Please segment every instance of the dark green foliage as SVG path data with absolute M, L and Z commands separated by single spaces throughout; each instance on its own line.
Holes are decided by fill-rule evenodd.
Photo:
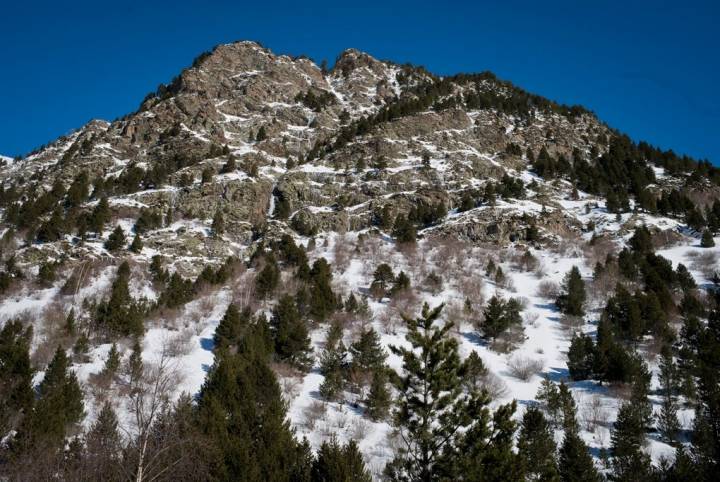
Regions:
M 272 254 L 265 256 L 265 263 L 262 270 L 259 273 L 255 281 L 255 287 L 257 296 L 262 299 L 274 292 L 277 287 L 280 280 L 280 271 L 275 258 Z
M 324 442 L 321 446 L 312 467 L 311 478 L 312 482 L 372 482 L 372 477 L 365 467 L 362 456 L 356 443 L 351 440 L 346 446 L 341 446 L 334 437 L 328 442 Z
M 33 408 L 23 420 L 15 440 L 17 444 L 13 447 L 20 453 L 33 447 L 43 446 L 60 447 L 68 430 L 81 421 L 84 409 L 82 392 L 74 373 L 69 369 L 70 363 L 64 351 L 59 346 L 54 356 L 47 368 L 43 380 L 38 387 L 38 398 Z
M 360 338 L 350 346 L 350 352 L 352 356 L 352 365 L 353 369 L 361 372 L 376 371 L 382 369 L 387 355 L 380 342 L 380 335 L 371 327 L 366 330 L 361 331 Z
M 214 236 L 219 236 L 223 234 L 225 230 L 225 224 L 223 215 L 221 209 L 216 210 L 216 211 L 212 221 L 211 229 Z
M 126 237 L 122 227 L 118 225 L 113 231 L 108 238 L 104 245 L 105 248 L 109 251 L 116 251 L 124 247 L 126 243 Z
M 143 248 L 143 244 L 139 234 L 136 233 L 131 244 L 129 248 L 130 251 L 134 253 L 139 253 L 141 252 Z
M 347 378 L 347 351 L 342 340 L 342 326 L 338 323 L 333 323 L 330 328 L 326 341 L 325 349 L 320 356 L 320 372 L 324 376 L 324 380 L 319 389 L 320 395 L 327 400 L 337 400 L 345 386 L 345 382 Z
M 206 166 L 208 167 L 203 168 L 201 175 L 201 183 L 204 184 L 211 182 L 212 182 L 213 178 L 215 172 L 211 166 Z
M 130 335 L 141 336 L 144 330 L 143 324 L 144 310 L 141 304 L 131 298 L 128 285 L 130 274 L 129 266 L 125 260 L 119 267 L 111 289 L 110 299 L 103 301 L 97 307 L 96 319 L 99 326 L 114 335 L 128 336 Z
M 140 214 L 135 223 L 133 229 L 137 234 L 143 234 L 148 231 L 160 228 L 162 225 L 162 216 L 156 209 L 151 209 L 143 208 L 140 213 Z
M 8 320 L 0 331 L 0 433 L 6 434 L 10 429 L 19 413 L 28 411 L 32 405 L 33 401 L 32 379 L 33 375 L 29 352 L 32 331 L 24 328 L 18 320 Z
M 558 481 L 559 475 L 556 457 L 556 447 L 552 430 L 541 411 L 536 407 L 530 405 L 523 416 L 518 437 L 518 455 L 523 465 L 524 471 L 529 480 Z
M 661 354 L 659 379 L 662 398 L 661 410 L 657 417 L 658 423 L 658 430 L 665 441 L 673 445 L 677 443 L 680 430 L 680 426 L 677 414 L 678 410 L 678 405 L 677 398 L 680 388 L 680 382 L 678 369 L 673 359 L 672 352 L 670 346 L 665 345 L 662 350 Z
M 391 294 L 393 295 L 404 291 L 410 289 L 410 278 L 406 275 L 404 271 L 400 271 L 393 281 L 393 285 L 391 289 Z
M 367 412 L 368 416 L 374 421 L 380 421 L 385 419 L 389 412 L 392 402 L 392 398 L 387 386 L 387 375 L 385 370 L 377 370 L 374 374 L 366 400 Z
M 255 139 L 258 143 L 266 139 L 267 137 L 265 126 L 261 126 L 258 131 Z
M 102 197 L 94 208 L 89 219 L 89 227 L 91 231 L 95 232 L 99 235 L 102 235 L 106 223 L 110 221 L 110 210 L 107 198 L 106 197 Z
M 395 417 L 395 424 L 403 435 L 403 443 L 395 458 L 385 469 L 390 480 L 435 480 L 439 477 L 454 478 L 460 474 L 466 475 L 472 480 L 481 480 L 479 474 L 486 470 L 497 470 L 505 465 L 499 462 L 487 463 L 495 456 L 504 461 L 512 459 L 512 437 L 515 425 L 501 417 L 496 419 L 495 428 L 499 433 L 492 432 L 488 427 L 489 419 L 486 396 L 479 392 L 466 392 L 461 377 L 464 369 L 458 355 L 458 343 L 449 335 L 452 324 L 436 325 L 443 306 L 431 310 L 425 305 L 420 318 L 414 319 L 402 316 L 409 329 L 406 337 L 412 348 L 391 346 L 391 350 L 403 359 L 403 373 L 394 375 L 399 395 Z
M 306 93 L 298 93 L 294 100 L 304 103 L 302 104 L 316 112 L 321 112 L 326 107 L 335 103 L 337 99 L 333 93 L 326 91 L 322 91 L 318 94 L 309 89 Z
M 564 292 L 557 298 L 556 305 L 561 312 L 567 315 L 574 316 L 584 316 L 584 311 L 583 306 L 586 298 L 585 286 L 577 266 L 573 266 L 569 273 L 566 275 L 564 283 Z
M 109 379 L 112 379 L 115 375 L 120 365 L 120 355 L 118 351 L 115 343 L 113 343 L 107 357 L 103 370 L 102 374 Z
M 399 243 L 414 243 L 417 238 L 417 232 L 415 227 L 404 215 L 398 215 L 394 223 L 392 234 Z
M 593 341 L 590 336 L 583 334 L 575 334 L 572 339 L 568 353 L 568 366 L 570 377 L 574 380 L 584 380 L 592 377 L 593 372 L 593 368 L 595 353 Z
M 89 192 L 89 178 L 86 171 L 82 171 L 79 175 L 77 175 L 68 189 L 65 200 L 65 206 L 69 208 L 80 206 L 83 203 L 88 199 Z
M 611 436 L 612 474 L 612 480 L 628 481 L 646 480 L 650 477 L 651 469 L 649 457 L 641 451 L 644 439 L 644 427 L 641 420 L 636 416 L 636 412 L 631 403 L 625 403 L 620 409 Z
M 227 162 L 223 165 L 220 171 L 221 174 L 231 173 L 237 170 L 237 168 L 236 161 L 234 156 L 230 155 L 228 158 Z
M 63 216 L 63 211 L 58 207 L 53 212 L 50 218 L 39 227 L 37 234 L 37 240 L 40 242 L 53 242 L 58 240 L 64 235 L 65 220 Z
M 183 278 L 178 272 L 174 272 L 168 279 L 167 284 L 158 299 L 158 306 L 164 306 L 170 308 L 177 308 L 192 300 L 194 293 L 193 281 Z
M 598 472 L 594 465 L 593 460 L 585 443 L 575 431 L 565 432 L 563 443 L 560 449 L 559 465 L 560 479 L 563 482 L 601 482 L 603 479 Z
M 394 280 L 395 276 L 391 267 L 385 263 L 381 263 L 376 269 L 373 275 L 373 282 L 371 286 L 371 289 L 379 294 L 381 299 L 387 292 L 390 284 Z
M 55 281 L 57 277 L 57 273 L 56 273 L 58 265 L 56 262 L 48 261 L 41 264 L 39 268 L 38 275 L 38 280 L 41 286 L 48 287 Z
M 310 280 L 310 287 L 309 291 L 310 299 L 310 303 L 309 314 L 317 321 L 323 321 L 333 312 L 338 308 L 338 301 L 331 288 L 332 274 L 331 267 L 325 258 L 318 258 L 313 264 L 309 274 Z
M 712 234 L 709 230 L 704 230 L 702 236 L 701 243 L 701 247 L 705 248 L 714 247 L 715 243 Z
M 284 295 L 278 302 L 273 311 L 271 322 L 272 334 L 275 346 L 275 353 L 279 360 L 289 363 L 302 369 L 308 369 L 312 352 L 308 330 L 297 309 L 294 299 L 288 295 Z
M 510 327 L 514 325 L 520 326 L 522 322 L 519 303 L 515 299 L 504 300 L 494 295 L 489 301 L 484 311 L 484 320 L 481 327 L 484 336 L 488 338 L 494 339 L 501 335 Z
M 110 403 L 106 401 L 98 416 L 85 437 L 85 448 L 82 463 L 82 473 L 86 480 L 105 480 L 112 481 L 121 480 L 123 475 L 122 466 L 122 456 L 123 442 L 119 430 L 117 417 Z

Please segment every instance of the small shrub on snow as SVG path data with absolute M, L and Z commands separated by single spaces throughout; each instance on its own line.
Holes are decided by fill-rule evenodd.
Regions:
M 535 375 L 541 372 L 544 367 L 544 362 L 539 359 L 533 359 L 521 356 L 517 356 L 508 361 L 508 366 L 511 376 L 523 381 L 527 382 Z
M 539 282 L 537 290 L 537 295 L 542 298 L 547 299 L 556 299 L 560 292 L 560 287 L 558 283 L 553 281 L 546 280 Z

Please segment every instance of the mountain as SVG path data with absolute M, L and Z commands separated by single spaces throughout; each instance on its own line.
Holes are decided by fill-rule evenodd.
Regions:
M 112 345 L 125 364 L 137 338 L 147 364 L 171 357 L 179 376 L 166 395 L 174 401 L 182 392 L 197 395 L 217 355 L 217 330 L 230 303 L 249 309 L 248 316 L 264 316 L 273 337 L 280 297 L 288 293 L 308 333 L 315 356 L 305 367 L 276 351 L 271 358 L 297 436 L 307 436 L 314 450 L 334 432 L 341 442 L 356 438 L 369 470 L 377 478 L 398 447 L 389 421 L 368 418 L 365 405 L 370 380 L 352 372 L 340 392 L 327 397 L 328 371 L 322 367 L 329 329 L 339 323 L 344 346 L 351 346 L 369 326 L 378 331 L 382 348 L 405 343 L 401 314 L 419 314 L 423 303 L 445 304 L 442 317 L 452 321 L 461 356 L 478 353 L 488 370 L 482 380 L 495 405 L 514 399 L 521 401 L 516 421 L 536 397 L 544 376 L 553 381 L 567 380 L 581 413 L 580 435 L 592 449 L 609 448 L 612 422 L 633 379 L 604 379 L 605 372 L 579 379 L 569 371 L 567 354 L 575 332 L 595 335 L 616 301 L 616 282 L 627 286 L 635 304 L 657 294 L 664 312 L 661 329 L 647 321 L 631 341 L 617 328 L 618 343 L 645 359 L 655 387 L 660 382 L 658 348 L 679 336 L 689 297 L 697 302 L 700 319 L 714 309 L 711 294 L 718 252 L 714 247 L 699 247 L 701 232 L 712 238 L 720 228 L 720 172 L 711 165 L 631 140 L 582 107 L 562 105 L 525 91 L 488 73 L 439 77 L 419 67 L 379 60 L 353 49 L 342 52 L 330 70 L 304 57 L 277 55 L 253 41 L 217 46 L 141 102 L 138 110 L 111 122 L 95 120 L 15 161 L 3 158 L 0 174 L 3 221 L 0 317 L 7 327 L 14 318 L 33 329 L 29 346 L 37 385 L 57 346 L 75 350 L 70 363 L 83 388 L 87 428 L 95 421 L 105 400 L 111 400 L 123 424 L 130 424 L 131 410 L 122 381 L 99 381 Z M 521 317 L 509 330 L 489 337 L 490 300 L 512 300 Z M 560 297 L 574 265 L 587 288 L 579 312 L 568 311 Z M 654 437 L 646 441 L 653 460 L 674 453 L 673 445 Z M 709 293 L 705 297 L 679 283 L 685 272 Z M 681 428 L 691 430 L 694 411 L 688 398 Z M 647 233 L 654 259 L 635 246 Z M 401 372 L 402 358 L 388 351 L 388 366 Z M 662 396 L 651 401 L 659 412 Z M 125 260 L 130 274 L 120 274 Z

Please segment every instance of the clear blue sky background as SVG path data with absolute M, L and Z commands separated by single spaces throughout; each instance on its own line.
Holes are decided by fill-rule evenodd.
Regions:
M 97 117 L 110 120 L 135 109 L 145 94 L 173 77 L 197 55 L 217 44 L 244 39 L 257 40 L 278 53 L 305 54 L 316 60 L 333 60 L 344 48 L 355 47 L 383 59 L 420 64 L 439 74 L 488 70 L 531 91 L 564 103 L 585 105 L 610 124 L 638 139 L 720 163 L 720 102 L 718 96 L 720 66 L 719 1 L 569 1 L 425 2 L 369 2 L 292 2 L 255 0 L 251 2 L 189 1 L 39 2 L 3 0 L 0 13 L 0 154 L 15 155 L 26 152 Z

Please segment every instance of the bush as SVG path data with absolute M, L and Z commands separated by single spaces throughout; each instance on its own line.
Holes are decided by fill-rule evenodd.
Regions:
M 508 366 L 511 376 L 523 381 L 527 382 L 535 375 L 541 372 L 544 367 L 544 363 L 542 360 L 529 358 L 520 356 L 517 356 L 508 361 Z

